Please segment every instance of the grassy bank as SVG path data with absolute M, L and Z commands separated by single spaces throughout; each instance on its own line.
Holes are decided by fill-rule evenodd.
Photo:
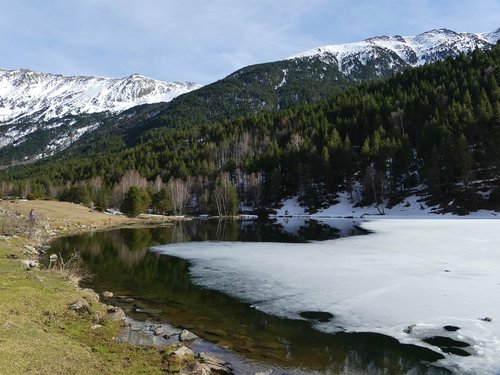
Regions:
M 150 374 L 161 373 L 162 357 L 159 349 L 131 346 L 114 340 L 121 323 L 107 319 L 106 306 L 100 303 L 95 292 L 80 289 L 68 272 L 47 270 L 36 267 L 28 269 L 22 264 L 21 259 L 35 259 L 32 249 L 55 236 L 97 228 L 130 224 L 130 219 L 111 217 L 89 210 L 84 207 L 57 202 L 0 202 L 0 349 L 0 374 Z M 67 307 L 78 300 L 89 307 L 80 313 Z M 37 215 L 36 223 L 32 227 L 27 216 L 30 208 L 34 208 Z

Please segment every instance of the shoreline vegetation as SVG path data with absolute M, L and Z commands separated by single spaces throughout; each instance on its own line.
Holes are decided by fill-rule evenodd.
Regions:
M 47 243 L 57 237 L 103 229 L 148 225 L 169 225 L 173 221 L 185 219 L 178 217 L 164 217 L 143 215 L 136 218 L 104 214 L 76 204 L 54 201 L 0 200 L 0 289 L 2 296 L 0 307 L 0 373 L 19 374 L 156 374 L 173 373 L 196 374 L 206 368 L 207 355 L 195 357 L 193 352 L 181 344 L 164 347 L 141 346 L 119 341 L 116 338 L 124 327 L 122 309 L 106 305 L 93 290 L 80 288 L 78 284 L 84 273 L 77 267 L 69 267 L 70 259 L 59 261 L 59 267 L 40 267 L 40 254 L 51 254 Z M 30 220 L 30 209 L 35 211 L 34 222 Z

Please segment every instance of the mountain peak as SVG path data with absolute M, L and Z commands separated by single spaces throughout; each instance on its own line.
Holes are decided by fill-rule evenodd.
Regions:
M 354 71 L 359 71 L 361 66 L 367 66 L 372 64 L 376 66 L 385 66 L 389 69 L 397 69 L 407 66 L 415 66 L 437 61 L 449 56 L 456 56 L 461 53 L 466 53 L 478 48 L 489 48 L 500 38 L 500 29 L 493 32 L 481 34 L 465 33 L 460 33 L 444 28 L 426 31 L 415 36 L 403 37 L 399 35 L 391 36 L 382 35 L 370 38 L 363 41 L 346 44 L 330 45 L 315 48 L 288 58 L 291 59 L 307 59 L 316 58 L 324 63 L 338 66 L 338 71 L 345 75 L 350 75 Z
M 500 27 L 494 31 L 490 32 L 482 33 L 477 34 L 480 38 L 485 40 L 489 42 L 489 43 L 496 44 L 500 39 Z
M 150 78 L 149 78 L 138 73 L 134 73 L 126 77 L 123 78 L 125 79 L 152 79 Z
M 391 36 L 381 35 L 383 36 L 378 36 L 365 39 L 366 42 L 388 41 L 395 41 L 404 43 L 405 41 L 405 39 L 401 36 L 399 35 Z
M 0 122 L 11 122 L 26 119 L 44 121 L 69 115 L 85 114 L 103 112 L 107 111 L 117 113 L 137 105 L 163 102 L 167 102 L 182 94 L 202 86 L 190 83 L 174 83 L 158 81 L 136 73 L 124 78 L 115 79 L 90 76 L 63 76 L 59 74 L 41 73 L 22 68 L 14 70 L 0 70 Z
M 437 34 L 454 35 L 458 35 L 460 34 L 452 30 L 444 28 L 437 28 L 439 29 L 434 29 L 426 31 L 420 34 L 419 35 L 419 36 L 433 34 Z

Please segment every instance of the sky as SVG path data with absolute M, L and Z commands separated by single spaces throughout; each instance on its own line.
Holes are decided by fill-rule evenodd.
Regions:
M 500 28 L 500 0 L 401 0 L 397 1 L 377 0 L 117 0 L 0 0 L 0 67 L 6 69 L 25 68 L 42 72 L 69 75 L 94 75 L 108 77 L 123 77 L 136 73 L 164 81 L 188 81 L 205 84 L 218 80 L 247 65 L 279 60 L 319 46 L 353 42 L 379 35 L 414 35 L 436 28 L 446 28 L 457 31 L 480 32 L 492 31 Z

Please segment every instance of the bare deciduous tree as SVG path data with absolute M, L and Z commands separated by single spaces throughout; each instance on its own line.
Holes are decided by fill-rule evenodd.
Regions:
M 146 189 L 148 184 L 146 178 L 142 177 L 138 171 L 134 170 L 128 170 L 122 177 L 119 183 L 115 185 L 111 193 L 110 202 L 111 206 L 116 207 L 120 207 L 125 195 L 130 188 L 130 187 L 135 186 Z
M 95 195 L 100 188 L 101 190 L 102 184 L 102 180 L 100 176 L 96 176 L 87 181 L 87 185 L 92 189 L 92 191 L 94 194 Z
M 254 208 L 259 205 L 262 193 L 262 175 L 259 173 L 251 173 L 248 177 L 247 185 L 246 190 L 247 196 L 249 200 L 253 205 Z
M 400 108 L 397 109 L 397 110 L 390 113 L 390 118 L 396 128 L 400 128 L 401 134 L 405 135 L 404 120 L 404 110 Z
M 365 176 L 364 180 L 365 186 L 365 192 L 371 191 L 372 197 L 377 209 L 381 215 L 385 214 L 384 206 L 385 192 L 385 175 L 381 172 L 376 170 L 372 162 L 365 170 Z
M 184 181 L 180 178 L 176 179 L 173 178 L 168 181 L 167 190 L 171 199 L 173 212 L 177 215 L 183 215 L 190 197 L 190 181 Z
M 1 186 L 1 197 L 4 197 L 11 194 L 12 190 L 12 184 L 4 181 L 2 181 Z
M 295 133 L 293 133 L 290 139 L 289 143 L 289 147 L 294 151 L 299 151 L 300 149 L 304 143 L 304 139 L 299 134 Z
M 153 183 L 153 186 L 156 192 L 159 192 L 163 187 L 163 181 L 160 175 L 157 175 Z
M 146 178 L 142 177 L 138 171 L 136 170 L 129 170 L 125 172 L 120 181 L 120 185 L 122 188 L 122 190 L 125 194 L 131 186 L 135 186 L 146 189 L 147 187 L 147 182 Z
M 214 190 L 213 195 L 216 206 L 219 216 L 226 216 L 235 215 L 238 210 L 238 202 L 236 190 L 229 177 L 229 173 L 226 172 L 221 174 L 217 180 L 217 183 Z

